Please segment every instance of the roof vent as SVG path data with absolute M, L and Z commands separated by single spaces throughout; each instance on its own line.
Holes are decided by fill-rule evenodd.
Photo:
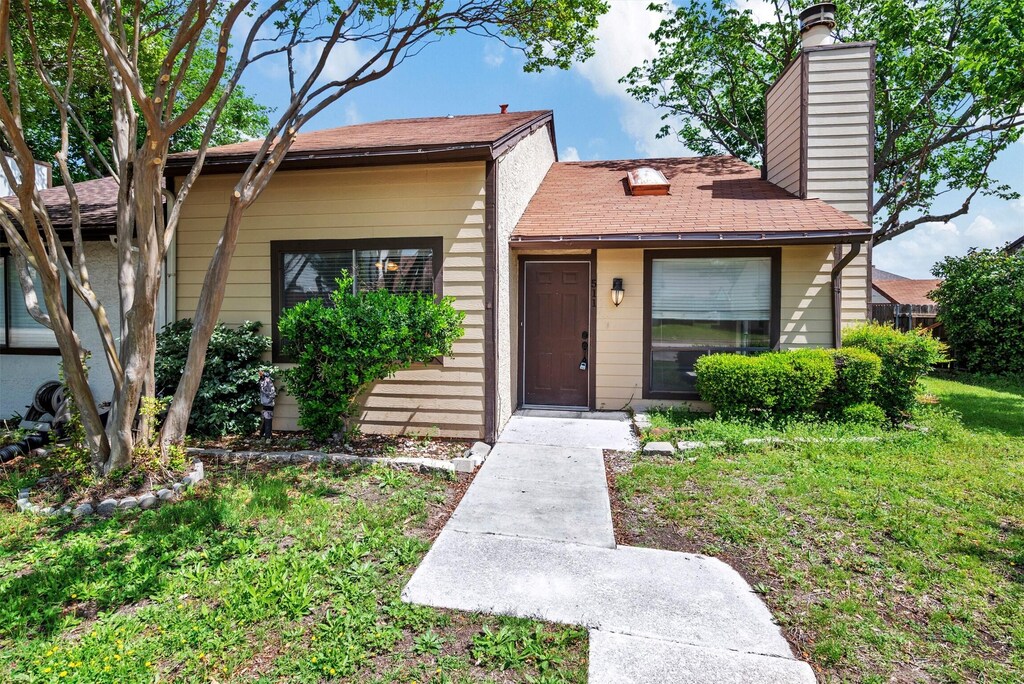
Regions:
M 635 196 L 664 195 L 669 195 L 670 183 L 661 171 L 650 167 L 640 167 L 627 172 L 627 179 L 631 194 Z
M 836 5 L 832 3 L 820 3 L 809 7 L 802 11 L 799 16 L 802 47 L 813 47 L 835 43 L 831 34 L 836 25 L 835 19 Z

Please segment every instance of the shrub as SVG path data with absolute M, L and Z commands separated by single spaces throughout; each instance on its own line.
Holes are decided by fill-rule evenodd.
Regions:
M 944 279 L 931 296 L 939 306 L 939 318 L 959 364 L 968 371 L 990 373 L 1024 373 L 1024 280 L 1024 251 L 1011 255 L 997 250 L 973 250 L 963 257 L 947 257 L 933 268 L 934 275 Z
M 696 385 L 701 398 L 713 405 L 717 414 L 727 418 L 797 416 L 810 412 L 820 400 L 825 389 L 833 385 L 836 379 L 835 364 L 829 350 L 812 349 L 784 352 L 770 352 L 755 356 L 745 356 L 734 354 L 712 354 L 700 357 L 695 366 L 697 378 Z
M 298 402 L 300 425 L 311 431 L 316 439 L 326 439 L 336 432 L 347 432 L 361 394 L 372 384 L 416 363 L 427 363 L 438 357 L 450 355 L 454 341 L 461 337 L 464 313 L 454 309 L 451 298 L 436 299 L 433 295 L 421 293 L 393 293 L 384 289 L 353 293 L 351 276 L 343 275 L 328 303 L 320 299 L 310 299 L 282 312 L 279 327 L 283 340 L 283 350 L 297 364 L 285 372 L 286 387 Z
M 943 361 L 945 346 L 926 331 L 917 330 L 904 333 L 887 326 L 872 323 L 850 328 L 844 332 L 843 341 L 845 346 L 869 350 L 881 358 L 881 374 L 874 393 L 874 402 L 882 408 L 891 420 L 895 421 L 905 417 L 915 405 L 918 381 L 934 364 Z
M 888 417 L 883 409 L 876 404 L 869 402 L 863 402 L 845 406 L 841 411 L 837 417 L 843 422 L 865 424 L 869 425 L 880 426 L 888 422 Z
M 837 375 L 835 383 L 827 390 L 824 400 L 829 412 L 835 416 L 842 413 L 845 408 L 871 401 L 881 374 L 881 360 L 878 355 L 866 349 L 855 347 L 848 347 L 843 349 L 829 350 L 834 360 Z
M 236 328 L 230 328 L 220 322 L 214 329 L 207 352 L 205 366 L 189 420 L 189 432 L 205 436 L 216 436 L 226 434 L 250 434 L 259 427 L 259 409 L 258 371 L 273 372 L 273 367 L 263 362 L 262 356 L 270 348 L 270 338 L 259 334 L 261 323 L 246 321 Z M 154 369 L 158 395 L 172 396 L 183 372 L 192 330 L 192 320 L 185 319 L 169 323 L 157 336 L 157 355 Z

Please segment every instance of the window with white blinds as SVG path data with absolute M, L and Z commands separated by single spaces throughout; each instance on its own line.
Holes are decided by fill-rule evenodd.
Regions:
M 0 346 L 11 349 L 57 350 L 57 345 L 53 331 L 34 320 L 24 304 L 24 295 L 14 259 L 9 255 L 0 256 L 0 326 L 2 330 L 0 337 Z M 40 278 L 33 270 L 33 279 L 37 296 L 41 305 L 45 309 Z M 61 272 L 61 284 L 65 289 L 65 276 Z
M 773 256 L 751 256 L 719 257 L 649 258 L 650 280 L 649 375 L 648 389 L 657 393 L 691 393 L 695 391 L 694 362 L 703 354 L 718 351 L 753 353 L 770 349 L 772 345 Z

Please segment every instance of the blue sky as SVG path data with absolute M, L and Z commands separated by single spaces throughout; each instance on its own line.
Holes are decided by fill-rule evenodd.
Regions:
M 628 97 L 618 79 L 655 52 L 648 35 L 658 26 L 658 16 L 646 10 L 649 0 L 612 0 L 611 11 L 601 19 L 596 57 L 569 70 L 529 74 L 522 72 L 523 57 L 494 40 L 470 35 L 445 37 L 380 81 L 360 88 L 322 113 L 306 130 L 392 118 L 497 112 L 499 104 L 508 103 L 511 110 L 554 109 L 558 151 L 562 161 L 691 155 L 683 145 L 673 140 L 657 140 L 655 135 L 661 124 L 659 112 Z M 875 249 L 875 266 L 908 276 L 928 278 L 931 265 L 946 255 L 961 255 L 971 247 L 997 247 L 1024 234 L 1024 200 L 1007 201 L 976 197 L 970 213 L 947 224 L 926 224 Z M 280 107 L 288 91 L 273 85 L 284 74 L 266 68 L 252 72 L 243 83 L 263 103 Z M 992 168 L 997 178 L 1024 192 L 1024 142 L 1018 142 L 1005 152 Z M 347 49 L 333 56 L 329 68 L 343 73 L 358 55 Z M 762 0 L 736 0 L 757 13 L 763 10 Z M 958 206 L 963 198 L 949 197 L 940 206 Z

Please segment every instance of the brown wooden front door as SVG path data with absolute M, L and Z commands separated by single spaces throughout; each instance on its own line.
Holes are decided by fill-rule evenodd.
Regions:
M 565 261 L 529 260 L 524 262 L 521 321 L 523 346 L 522 359 L 522 405 L 533 406 L 590 407 L 590 376 L 593 371 L 593 356 L 590 343 L 591 265 L 590 261 Z

